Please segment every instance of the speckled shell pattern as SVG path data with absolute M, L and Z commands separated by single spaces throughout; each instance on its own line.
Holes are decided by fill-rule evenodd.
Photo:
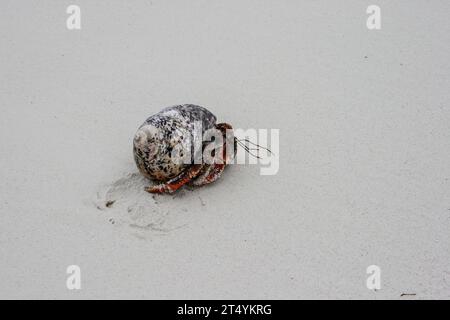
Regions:
M 193 141 L 201 141 L 202 137 L 195 136 L 194 123 L 197 122 L 202 124 L 202 135 L 207 130 L 215 127 L 216 123 L 216 117 L 209 111 L 203 107 L 189 104 L 168 107 L 156 114 L 150 117 L 140 126 L 135 135 L 133 145 L 134 158 L 138 168 L 143 175 L 151 179 L 161 181 L 165 181 L 176 176 L 186 169 L 189 164 L 172 161 L 171 157 L 171 153 L 174 147 L 181 143 L 183 150 L 190 148 L 192 156 L 194 151 L 194 146 Z

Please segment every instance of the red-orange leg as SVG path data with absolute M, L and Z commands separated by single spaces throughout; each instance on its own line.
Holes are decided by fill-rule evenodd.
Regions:
M 189 182 L 197 176 L 203 168 L 203 164 L 194 164 L 189 167 L 184 171 L 177 176 L 164 183 L 154 186 L 148 187 L 145 191 L 152 193 L 171 193 L 177 190 Z
M 235 140 L 234 135 L 229 135 L 227 142 L 227 130 L 232 133 L 232 126 L 226 123 L 221 123 L 216 125 L 217 129 L 221 130 L 224 140 L 223 148 L 218 149 L 222 151 L 222 157 L 223 163 L 217 164 L 206 164 L 205 166 L 199 174 L 193 181 L 192 184 L 195 186 L 202 186 L 213 182 L 217 180 L 225 169 L 226 165 L 231 162 L 232 159 L 236 153 L 236 144 Z M 227 155 L 227 147 L 230 143 L 233 144 L 233 156 Z

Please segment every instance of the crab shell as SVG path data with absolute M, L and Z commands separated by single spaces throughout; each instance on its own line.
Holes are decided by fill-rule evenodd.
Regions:
M 172 160 L 172 152 L 175 148 L 178 150 L 191 150 L 192 160 L 194 157 L 194 141 L 202 141 L 203 133 L 207 130 L 215 127 L 216 123 L 216 117 L 208 110 L 200 106 L 189 104 L 166 107 L 158 113 L 150 117 L 140 126 L 135 135 L 133 141 L 133 151 L 136 164 L 141 173 L 152 180 L 165 181 L 178 175 L 190 165 L 189 163 Z M 194 124 L 198 125 L 196 130 L 194 130 Z M 181 151 L 180 156 L 183 156 L 183 151 Z M 197 129 L 201 124 L 201 130 Z

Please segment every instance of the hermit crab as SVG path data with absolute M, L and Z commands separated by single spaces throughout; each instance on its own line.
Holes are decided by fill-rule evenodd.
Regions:
M 149 193 L 172 193 L 187 184 L 195 186 L 202 186 L 216 181 L 221 175 L 225 168 L 233 159 L 236 153 L 236 146 L 239 141 L 234 136 L 231 125 L 224 123 L 216 123 L 216 117 L 204 107 L 188 104 L 168 107 L 147 119 L 138 129 L 133 140 L 133 152 L 135 161 L 139 171 L 145 176 L 159 183 L 146 189 Z M 205 150 L 210 154 L 213 161 L 204 161 Z M 211 139 L 204 139 L 206 134 Z

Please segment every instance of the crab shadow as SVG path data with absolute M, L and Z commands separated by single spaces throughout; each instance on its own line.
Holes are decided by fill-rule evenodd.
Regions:
M 107 218 L 108 222 L 115 226 L 125 228 L 130 231 L 139 238 L 143 238 L 148 233 L 164 235 L 184 227 L 195 221 L 199 213 L 206 205 L 202 198 L 191 189 L 187 188 L 182 189 L 173 194 L 167 194 L 157 195 L 146 192 L 145 188 L 153 184 L 152 182 L 138 173 L 131 173 L 105 186 L 98 191 L 94 203 L 97 209 Z

